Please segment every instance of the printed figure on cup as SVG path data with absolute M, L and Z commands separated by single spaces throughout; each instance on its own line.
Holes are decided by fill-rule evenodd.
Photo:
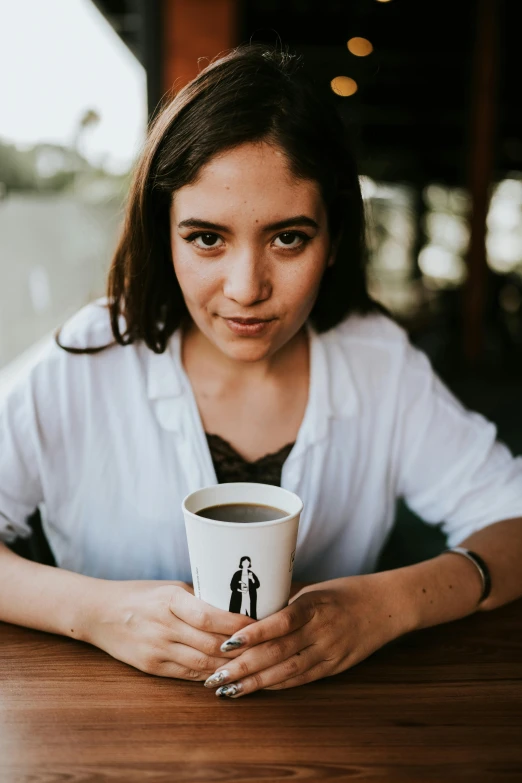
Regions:
M 239 565 L 239 570 L 235 572 L 230 585 L 231 595 L 229 611 L 238 614 L 242 614 L 257 620 L 257 590 L 260 586 L 259 580 L 255 573 L 251 570 L 251 561 L 250 557 L 246 556 L 241 558 Z

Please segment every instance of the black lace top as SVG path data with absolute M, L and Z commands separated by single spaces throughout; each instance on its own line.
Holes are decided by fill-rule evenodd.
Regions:
M 257 460 L 252 462 L 246 460 L 226 441 L 217 435 L 206 433 L 207 440 L 217 477 L 218 483 L 243 482 L 255 482 L 280 486 L 283 465 L 293 447 L 293 443 L 286 445 L 276 453 L 268 454 Z

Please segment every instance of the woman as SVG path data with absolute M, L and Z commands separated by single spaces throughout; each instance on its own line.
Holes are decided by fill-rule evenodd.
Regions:
M 107 302 L 86 307 L 61 330 L 60 345 L 50 344 L 46 355 L 2 404 L 0 416 L 0 528 L 5 541 L 29 534 L 25 519 L 39 504 L 45 506 L 44 526 L 59 567 L 55 569 L 23 560 L 0 546 L 0 619 L 85 640 L 139 669 L 156 675 L 204 680 L 221 695 L 238 697 L 261 688 L 287 688 L 343 671 L 401 634 L 504 604 L 522 594 L 522 467 L 495 438 L 495 427 L 459 404 L 434 375 L 427 361 L 370 299 L 365 289 L 363 208 L 356 169 L 336 110 L 307 83 L 293 57 L 247 46 L 215 61 L 162 110 L 149 134 L 130 193 L 123 234 L 110 271 Z M 208 607 L 193 596 L 181 507 L 183 496 L 201 486 L 238 477 L 278 483 L 302 496 L 304 507 L 295 565 L 295 577 L 308 583 L 285 609 L 261 621 Z M 399 495 L 429 524 L 442 523 L 451 548 L 458 544 L 480 556 L 446 553 L 426 562 L 384 573 L 371 573 L 392 526 Z
M 249 557 L 242 557 L 239 564 L 239 570 L 235 572 L 230 584 L 231 596 L 229 610 L 231 612 L 245 615 L 255 620 L 257 619 L 257 590 L 260 586 L 259 580 L 251 569 L 251 561 Z

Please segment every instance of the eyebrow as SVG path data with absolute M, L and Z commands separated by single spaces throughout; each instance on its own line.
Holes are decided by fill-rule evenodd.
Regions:
M 271 224 L 264 227 L 263 231 L 269 231 L 280 230 L 296 226 L 305 226 L 318 230 L 319 226 L 317 222 L 311 218 L 305 215 L 298 215 Z M 190 228 L 209 229 L 215 231 L 230 232 L 230 229 L 223 225 L 193 217 L 181 221 L 178 225 L 178 228 Z

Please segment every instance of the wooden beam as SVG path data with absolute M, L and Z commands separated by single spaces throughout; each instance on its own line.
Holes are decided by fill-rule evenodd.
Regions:
M 485 242 L 487 213 L 489 206 L 489 195 L 494 163 L 494 142 L 496 111 L 496 86 L 498 51 L 498 22 L 499 0 L 478 0 L 476 37 L 474 54 L 470 136 L 469 187 L 472 203 L 472 210 L 470 220 L 471 238 L 467 257 L 468 277 L 463 293 L 463 348 L 465 358 L 470 365 L 477 364 L 482 354 L 484 334 L 484 314 L 486 305 L 488 273 Z
M 164 22 L 163 43 L 164 52 L 163 65 L 164 91 L 178 90 L 198 74 L 205 63 L 198 67 L 199 58 L 211 59 L 220 53 L 237 45 L 239 32 L 239 0 L 163 0 L 163 18 Z

